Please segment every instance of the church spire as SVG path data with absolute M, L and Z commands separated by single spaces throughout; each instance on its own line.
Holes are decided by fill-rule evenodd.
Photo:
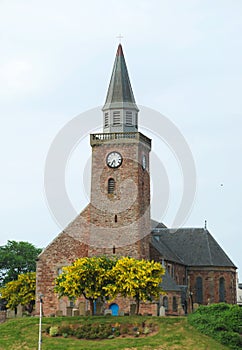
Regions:
M 123 51 L 121 44 L 119 44 L 117 51 L 110 82 L 105 103 L 103 108 L 104 118 L 104 126 L 103 128 L 104 132 L 138 132 L 138 108 L 136 104 L 132 89 L 124 56 Z

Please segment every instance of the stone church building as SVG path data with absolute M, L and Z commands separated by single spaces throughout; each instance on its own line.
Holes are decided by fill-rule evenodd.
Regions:
M 103 109 L 103 133 L 90 134 L 90 143 L 92 150 L 92 163 L 90 203 L 43 251 L 38 257 L 37 266 L 37 296 L 43 293 L 43 310 L 45 315 L 64 314 L 70 314 L 72 307 L 83 313 L 88 312 L 89 304 L 81 300 L 71 301 L 66 298 L 59 299 L 53 290 L 53 282 L 64 266 L 69 265 L 77 258 L 89 256 L 102 255 L 130 256 L 139 259 L 152 259 L 160 262 L 165 266 L 166 271 L 162 281 L 162 286 L 165 293 L 160 299 L 153 302 L 141 304 L 140 312 L 156 315 L 161 311 L 167 314 L 180 315 L 190 311 L 199 304 L 218 303 L 224 301 L 228 303 L 236 303 L 236 267 L 212 236 L 206 228 L 181 228 L 177 230 L 167 228 L 164 224 L 156 222 L 150 218 L 150 170 L 149 157 L 152 142 L 149 138 L 138 131 L 138 110 L 133 93 L 121 44 L 119 44 L 105 103 Z M 105 310 L 110 309 L 113 314 L 129 313 L 132 308 L 132 300 L 118 299 L 111 304 L 104 305 Z

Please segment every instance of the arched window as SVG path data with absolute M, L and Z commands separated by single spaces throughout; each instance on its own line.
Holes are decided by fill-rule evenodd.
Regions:
M 173 300 L 172 307 L 174 312 L 177 312 L 177 301 L 175 296 L 173 296 Z
M 224 277 L 221 277 L 219 280 L 219 302 L 225 302 L 225 281 Z
M 111 177 L 108 181 L 108 194 L 113 194 L 115 190 L 115 180 L 112 178 Z
M 164 297 L 163 298 L 163 305 L 166 311 L 167 309 L 168 311 L 168 297 L 166 296 Z
M 196 280 L 196 287 L 195 285 L 196 292 L 195 299 L 196 303 L 201 304 L 203 303 L 203 282 L 202 277 L 197 277 Z

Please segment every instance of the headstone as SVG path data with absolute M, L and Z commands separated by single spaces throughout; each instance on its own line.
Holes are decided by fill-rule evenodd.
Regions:
M 6 321 L 6 317 L 7 313 L 6 311 L 0 311 L 0 323 L 1 323 Z
M 63 316 L 63 311 L 61 310 L 57 310 L 56 312 L 56 316 L 59 317 Z
M 59 311 L 62 311 L 62 315 L 65 316 L 66 316 L 66 312 L 67 302 L 65 300 L 61 299 L 59 301 Z
M 102 314 L 102 310 L 103 304 L 101 301 L 97 301 L 96 304 L 96 315 L 101 315 Z
M 23 306 L 22 305 L 18 305 L 17 308 L 17 317 L 22 317 L 23 315 Z
M 85 302 L 80 302 L 79 305 L 79 315 L 81 316 L 85 316 L 86 312 L 85 311 Z
M 165 311 L 165 307 L 163 306 L 161 306 L 159 312 L 159 316 L 166 316 Z
M 72 316 L 72 313 L 73 307 L 67 306 L 69 307 L 66 307 L 67 316 Z
M 195 311 L 199 308 L 199 304 L 198 303 L 194 303 L 193 306 L 193 310 Z
M 131 304 L 130 307 L 130 315 L 133 316 L 135 315 L 136 308 L 136 304 Z
M 7 312 L 7 318 L 15 318 L 16 317 L 15 310 L 8 309 Z
M 112 310 L 110 309 L 105 309 L 104 311 L 104 315 L 112 315 Z
M 72 311 L 72 315 L 75 316 L 79 316 L 80 315 L 79 310 L 80 309 L 73 309 Z

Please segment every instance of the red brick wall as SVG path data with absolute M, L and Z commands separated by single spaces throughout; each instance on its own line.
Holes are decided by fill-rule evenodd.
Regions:
M 166 310 L 166 315 L 174 315 L 172 316 L 179 315 L 184 315 L 184 309 L 182 308 L 181 297 L 181 293 L 177 291 L 170 291 L 166 294 L 163 294 L 161 297 L 161 305 L 163 305 L 164 296 L 168 298 L 168 306 Z M 177 308 L 176 311 L 173 307 L 173 300 L 174 296 L 176 299 Z
M 92 170 L 91 193 L 91 208 L 90 243 L 89 256 L 101 254 L 112 254 L 114 246 L 117 255 L 130 256 L 137 258 L 149 258 L 149 253 L 148 245 L 143 243 L 142 238 L 147 236 L 150 232 L 150 184 L 149 171 L 144 171 L 141 165 L 142 155 L 145 154 L 147 161 L 147 168 L 149 165 L 149 153 L 150 149 L 141 142 L 126 139 L 125 142 L 118 140 L 114 142 L 97 145 L 92 145 Z M 115 169 L 109 168 L 106 163 L 106 156 L 113 151 L 117 151 L 122 155 L 123 159 L 122 165 Z M 108 186 L 108 179 L 114 178 L 116 184 L 114 194 L 108 194 L 107 190 Z
M 58 308 L 58 296 L 53 292 L 54 284 L 54 280 L 58 274 L 58 270 L 65 266 L 69 265 L 78 258 L 87 256 L 88 252 L 88 232 L 89 210 L 89 206 L 59 235 L 52 242 L 43 252 L 38 258 L 36 271 L 37 275 L 36 280 L 36 298 L 37 302 L 36 309 L 36 313 L 39 313 L 39 304 L 38 302 L 40 293 L 44 295 L 44 308 L 46 315 L 54 314 Z
M 46 315 L 55 313 L 59 306 L 59 301 L 53 290 L 53 283 L 58 273 L 58 269 L 70 264 L 79 257 L 107 254 L 105 255 L 113 255 L 115 246 L 115 254 L 119 256 L 131 256 L 137 258 L 149 258 L 150 209 L 150 183 L 149 172 L 143 170 L 141 165 L 142 155 L 146 154 L 147 166 L 149 168 L 149 147 L 141 142 L 126 139 L 124 143 L 118 139 L 117 143 L 97 145 L 92 147 L 92 172 L 91 203 L 40 255 L 37 265 L 37 301 L 39 294 L 43 294 L 45 302 L 44 308 Z M 111 169 L 106 164 L 106 155 L 113 150 L 122 153 L 123 163 L 118 169 Z M 110 177 L 114 178 L 116 182 L 116 189 L 113 195 L 107 194 L 107 184 Z
M 203 283 L 203 304 L 206 305 L 210 303 L 219 303 L 219 280 L 222 276 L 225 281 L 225 301 L 232 304 L 236 303 L 236 273 L 235 269 L 231 268 L 215 267 L 212 270 L 211 267 L 196 267 L 198 268 L 193 267 L 188 269 L 189 281 L 189 288 L 193 295 L 193 300 L 195 303 L 196 297 L 196 278 L 201 276 Z

